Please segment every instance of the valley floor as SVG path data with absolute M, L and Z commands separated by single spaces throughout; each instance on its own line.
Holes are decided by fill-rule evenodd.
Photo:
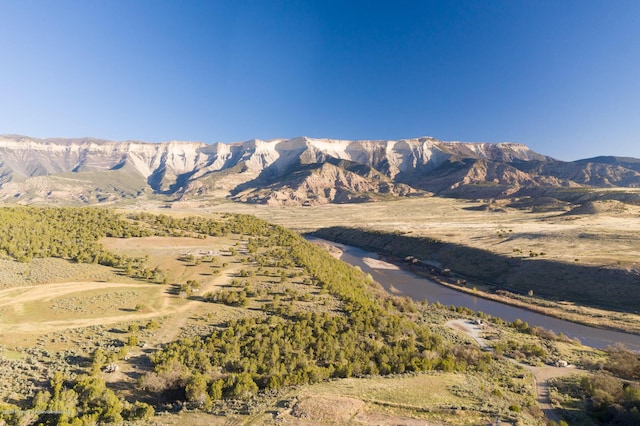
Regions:
M 367 230 L 397 233 L 408 236 L 425 237 L 485 250 L 498 255 L 523 261 L 542 260 L 617 270 L 640 275 L 640 207 L 611 202 L 611 209 L 605 201 L 600 211 L 584 214 L 568 214 L 568 210 L 534 213 L 530 210 L 506 207 L 507 201 L 494 202 L 490 207 L 484 202 L 431 197 L 427 198 L 414 198 L 388 202 L 300 207 L 269 206 L 222 202 L 196 207 L 188 203 L 177 203 L 171 211 L 206 215 L 210 212 L 229 212 L 250 214 L 301 232 L 309 232 L 332 226 L 358 227 Z M 523 307 L 533 307 L 536 311 L 582 324 L 640 334 L 640 316 L 633 312 L 623 312 L 580 305 L 573 300 L 539 299 L 533 286 L 534 297 L 520 296 L 503 297 L 494 294 L 491 287 L 475 282 L 469 285 L 487 297 Z M 603 293 L 593 305 L 626 297 L 624 293 L 619 295 L 607 290 L 606 283 L 602 282 Z
M 531 252 L 548 259 L 567 262 L 635 270 L 640 271 L 640 265 L 637 261 L 640 257 L 640 206 L 615 204 L 615 209 L 583 214 L 569 214 L 564 210 L 536 213 L 528 209 L 507 208 L 507 200 L 497 200 L 490 205 L 482 201 L 472 201 L 434 197 L 402 199 L 395 201 L 354 204 L 330 204 L 302 207 L 271 206 L 225 202 L 206 204 L 196 207 L 188 203 L 176 203 L 172 210 L 202 214 L 208 212 L 227 212 L 251 214 L 273 223 L 279 224 L 301 232 L 307 232 L 331 226 L 349 226 L 428 237 L 487 250 L 506 256 L 528 257 Z

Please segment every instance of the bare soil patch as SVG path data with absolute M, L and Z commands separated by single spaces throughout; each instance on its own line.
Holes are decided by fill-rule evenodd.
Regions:
M 446 323 L 446 326 L 461 331 L 466 334 L 478 343 L 481 348 L 485 349 L 489 348 L 487 341 L 482 337 L 483 333 L 487 332 L 487 325 L 483 323 L 479 324 L 467 319 L 458 319 L 454 320 L 451 320 Z

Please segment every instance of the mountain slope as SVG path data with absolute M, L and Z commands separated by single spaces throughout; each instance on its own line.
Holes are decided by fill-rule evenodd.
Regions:
M 197 142 L 148 143 L 135 141 L 115 142 L 90 138 L 72 139 L 36 139 L 23 136 L 0 135 L 0 198 L 24 202 L 54 201 L 87 203 L 111 201 L 139 197 L 163 196 L 183 200 L 211 197 L 229 197 L 237 201 L 264 203 L 296 204 L 369 201 L 391 197 L 432 194 L 471 198 L 502 197 L 551 188 L 591 187 L 595 188 L 640 187 L 640 159 L 603 157 L 573 162 L 562 162 L 535 152 L 521 144 L 444 142 L 428 137 L 390 141 L 356 141 L 303 138 L 267 140 L 254 139 L 246 142 L 210 145 Z
M 273 179 L 270 184 L 262 185 L 252 181 L 240 186 L 233 191 L 233 200 L 265 204 L 298 204 L 334 202 L 339 203 L 373 201 L 391 196 L 418 195 L 424 193 L 404 184 L 397 184 L 369 166 L 345 160 L 330 158 L 323 162 L 302 165 L 290 174 L 277 179 Z

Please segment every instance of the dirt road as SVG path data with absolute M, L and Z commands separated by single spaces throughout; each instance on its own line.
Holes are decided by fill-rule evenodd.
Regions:
M 586 373 L 586 371 L 572 367 L 557 367 L 551 366 L 535 367 L 522 363 L 510 358 L 506 358 L 511 362 L 531 372 L 533 376 L 536 393 L 536 399 L 541 409 L 544 413 L 547 419 L 557 422 L 561 420 L 555 411 L 550 401 L 549 388 L 549 380 L 558 377 L 563 377 L 579 373 Z M 460 320 L 447 321 L 446 325 L 451 328 L 463 332 L 473 339 L 484 349 L 490 349 L 485 339 L 481 338 L 482 326 L 469 320 Z

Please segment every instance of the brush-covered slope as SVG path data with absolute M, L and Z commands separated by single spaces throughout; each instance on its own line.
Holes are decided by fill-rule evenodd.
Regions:
M 370 201 L 393 197 L 432 194 L 471 198 L 519 195 L 535 189 L 589 187 L 607 188 L 620 187 L 640 187 L 640 160 L 606 157 L 567 163 L 537 153 L 522 144 L 444 142 L 428 137 L 399 140 L 358 141 L 300 138 L 264 141 L 256 139 L 244 142 L 208 144 L 195 142 L 148 143 L 135 141 L 115 142 L 89 138 L 75 139 L 36 139 L 23 136 L 0 135 L 0 198 L 24 202 L 53 201 L 90 203 L 162 195 L 181 200 L 204 198 L 229 197 L 238 201 L 263 203 L 296 204 Z

